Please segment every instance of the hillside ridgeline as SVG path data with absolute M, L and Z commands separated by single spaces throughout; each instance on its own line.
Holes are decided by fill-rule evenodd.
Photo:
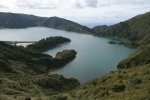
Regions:
M 130 41 L 138 41 L 140 44 L 139 40 L 140 42 L 141 40 L 150 36 L 150 27 L 149 29 L 150 23 L 150 12 L 147 12 L 147 13 L 136 16 L 126 21 L 122 22 L 119 23 L 114 25 L 109 26 L 103 25 L 105 26 L 97 26 L 92 29 L 92 30 L 96 32 L 95 36 L 96 35 L 101 36 L 112 37 L 116 37 L 122 39 L 126 39 Z
M 149 64 L 150 62 L 150 12 L 147 12 L 147 13 L 136 16 L 126 21 L 122 22 L 119 23 L 111 26 L 105 26 L 107 25 L 101 26 L 97 26 L 93 28 L 93 31 L 97 32 L 94 34 L 100 36 L 112 37 L 129 40 L 131 42 L 129 43 L 120 43 L 126 46 L 133 47 L 139 47 L 135 53 L 130 56 L 126 59 L 120 62 L 117 66 L 119 68 L 128 68 L 137 66 L 142 65 Z
M 32 15 L 23 14 L 11 13 L 6 13 L 0 12 L 0 28 L 20 28 L 35 27 L 39 26 L 44 27 L 53 28 L 67 31 L 74 32 L 90 34 L 94 32 L 89 28 L 85 26 L 83 26 L 72 21 L 57 17 L 49 17 L 51 18 L 44 17 L 40 17 Z

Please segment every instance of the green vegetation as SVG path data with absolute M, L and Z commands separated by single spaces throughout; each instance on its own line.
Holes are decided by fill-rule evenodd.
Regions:
M 139 15 L 124 22 L 121 22 L 117 24 L 110 26 L 97 26 L 92 29 L 92 30 L 96 32 L 95 36 L 96 35 L 99 36 L 114 37 L 120 38 L 122 39 L 126 39 L 130 41 L 139 41 L 148 36 L 149 36 L 150 30 L 149 26 L 150 26 L 149 22 L 150 18 L 149 15 L 150 17 L 150 12 L 147 12 L 147 13 L 140 15 Z
M 149 100 L 150 86 L 150 64 L 146 64 L 148 65 L 134 67 L 134 68 L 118 70 L 111 73 L 105 75 L 99 78 L 94 79 L 84 84 L 79 86 L 78 88 L 74 90 L 69 93 L 63 94 L 63 96 L 67 96 L 68 99 L 67 100 L 103 100 Z
M 150 44 L 146 44 L 148 45 L 143 45 L 137 49 L 136 53 L 135 53 L 131 55 L 126 59 L 125 59 L 119 63 L 117 67 L 120 68 L 128 68 L 137 66 L 142 65 L 149 64 L 150 62 Z
M 18 98 L 22 99 L 22 100 L 26 99 L 27 100 L 31 98 L 29 97 L 44 96 L 49 96 L 63 92 L 69 91 L 75 88 L 80 84 L 77 80 L 72 78 L 68 79 L 65 78 L 61 75 L 48 75 L 48 71 L 51 69 L 61 67 L 66 64 L 72 60 L 76 57 L 76 52 L 73 50 L 65 50 L 61 52 L 59 52 L 55 58 L 45 54 L 41 54 L 29 51 L 22 47 L 14 46 L 9 45 L 2 42 L 0 42 L 0 98 L 3 100 L 12 100 Z
M 129 40 L 129 43 L 120 42 L 119 44 L 122 45 L 129 47 L 139 47 L 136 52 L 136 53 L 133 54 L 128 58 L 120 62 L 117 66 L 119 69 L 122 68 L 128 68 L 137 66 L 142 65 L 149 64 L 150 62 L 150 27 L 149 29 L 150 25 L 149 23 L 150 17 L 150 12 L 147 12 L 147 13 L 140 15 L 139 15 L 124 22 L 121 22 L 117 24 L 110 26 L 97 26 L 92 29 L 97 33 L 94 35 L 102 36 L 113 37 L 122 38 L 120 39 L 125 39 Z
M 123 42 L 119 42 L 119 45 L 124 45 L 125 47 L 129 47 L 133 48 L 131 47 L 135 48 L 139 46 L 140 45 L 135 42 L 129 42 L 127 43 Z
M 110 41 L 107 43 L 112 44 L 117 44 L 117 43 L 113 41 Z
M 135 42 L 121 42 L 117 43 L 113 41 L 110 41 L 107 43 L 112 44 L 116 44 L 126 46 L 124 47 L 136 48 L 140 45 Z
M 53 69 L 58 68 L 60 67 L 61 64 L 61 66 L 66 64 L 73 60 L 76 56 L 77 52 L 73 50 L 63 50 L 62 52 L 58 52 L 56 55 L 56 57 L 52 59 L 52 63 L 51 64 L 50 62 L 51 68 L 55 68 Z
M 53 28 L 57 29 L 64 30 L 72 32 L 84 33 L 91 34 L 94 32 L 89 28 L 85 26 L 83 26 L 74 22 L 72 22 L 72 21 L 57 17 L 49 17 L 51 18 L 44 17 L 40 17 L 32 15 L 21 14 L 11 13 L 6 13 L 0 12 L 0 28 L 18 28 L 35 27 L 40 26 L 44 27 Z
M 48 50 L 57 46 L 60 44 L 67 42 L 70 42 L 71 40 L 67 38 L 59 36 L 55 36 L 57 37 L 51 37 L 44 39 L 41 40 L 33 44 L 28 45 L 26 48 L 29 50 L 38 52 L 42 52 Z
M 40 25 L 41 26 L 53 28 L 57 29 L 64 30 L 72 32 L 84 33 L 91 34 L 94 32 L 89 28 L 85 26 L 83 26 L 79 24 L 65 19 L 56 17 L 51 17 L 49 18 L 44 20 Z

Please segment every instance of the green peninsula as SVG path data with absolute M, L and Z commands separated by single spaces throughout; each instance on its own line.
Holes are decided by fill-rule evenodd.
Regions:
M 77 80 L 72 78 L 68 79 L 63 77 L 62 75 L 58 75 L 54 74 L 55 75 L 50 75 L 48 74 L 50 69 L 55 68 L 61 67 L 66 64 L 72 60 L 76 57 L 76 52 L 73 50 L 66 50 L 61 52 L 57 54 L 57 56 L 53 58 L 52 56 L 29 51 L 29 50 L 17 46 L 13 46 L 0 42 L 0 98 L 3 100 L 12 100 L 21 97 L 23 98 L 19 98 L 24 100 L 24 99 L 29 97 L 40 96 L 48 96 L 60 93 L 69 91 L 75 88 L 80 84 Z
M 28 45 L 26 48 L 29 50 L 35 51 L 38 52 L 42 52 L 53 48 L 59 45 L 67 42 L 71 42 L 71 40 L 67 38 L 59 36 L 54 36 L 56 37 L 51 37 L 44 39 L 42 39 L 37 42 L 33 44 Z

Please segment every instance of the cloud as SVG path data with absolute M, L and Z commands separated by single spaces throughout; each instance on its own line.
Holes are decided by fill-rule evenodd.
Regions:
M 98 0 L 76 0 L 75 2 L 75 6 L 79 8 L 90 7 L 95 7 L 93 8 L 97 7 L 98 3 Z
M 17 0 L 17 6 L 20 7 L 30 8 L 37 9 L 54 9 L 58 7 L 59 7 L 60 4 L 57 2 L 58 0 L 53 1 L 55 0 L 31 0 L 33 1 L 29 0 Z
M 150 0 L 108 0 L 110 1 L 106 0 L 98 0 L 99 4 L 99 6 L 107 6 L 120 5 L 133 5 L 133 6 L 137 5 L 141 5 L 150 4 Z
M 8 8 L 6 6 L 2 5 L 0 5 L 0 8 Z
M 112 3 L 117 4 L 133 4 L 138 5 L 136 4 L 141 5 L 145 4 L 150 3 L 150 0 L 112 0 Z
M 10 8 L 15 7 L 16 3 L 16 0 L 0 0 L 0 8 Z

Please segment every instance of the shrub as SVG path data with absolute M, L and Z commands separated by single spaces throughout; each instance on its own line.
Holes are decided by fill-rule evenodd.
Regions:
M 119 85 L 113 85 L 111 89 L 115 92 L 121 92 L 125 90 L 126 86 L 125 85 L 121 85 L 117 84 Z
M 25 100 L 31 100 L 31 98 L 30 97 L 26 97 Z
M 95 86 L 97 85 L 97 82 L 96 83 L 95 81 L 91 83 Z
M 150 71 L 148 70 L 143 73 L 147 75 L 150 74 Z
M 123 83 L 123 80 L 119 80 L 119 83 Z
M 105 83 L 108 79 L 105 77 L 104 76 L 101 80 L 101 83 Z
M 120 75 L 117 76 L 118 79 L 122 79 L 124 77 Z
M 129 82 L 136 84 L 141 84 L 142 82 L 142 80 L 138 78 L 136 78 L 132 80 Z
M 99 97 L 104 97 L 110 95 L 108 92 L 101 92 L 99 95 Z

